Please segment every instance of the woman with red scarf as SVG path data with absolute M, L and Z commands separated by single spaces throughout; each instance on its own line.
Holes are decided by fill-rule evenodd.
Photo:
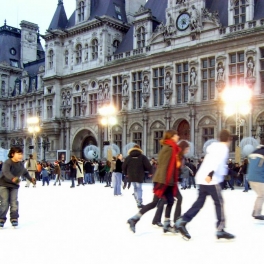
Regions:
M 158 203 L 161 198 L 165 197 L 167 201 L 165 215 L 164 230 L 170 226 L 170 215 L 171 211 L 174 201 L 174 196 L 176 196 L 177 189 L 178 175 L 178 169 L 180 166 L 180 162 L 178 156 L 180 149 L 177 144 L 179 137 L 176 130 L 169 130 L 164 133 L 163 138 L 160 142 L 162 146 L 158 156 L 158 164 L 157 169 L 153 178 L 154 186 L 153 190 L 154 194 L 153 201 L 145 206 L 134 216 L 126 221 L 130 226 L 131 231 L 135 232 L 135 227 L 136 223 L 140 220 L 141 216 L 150 210 L 156 207 Z

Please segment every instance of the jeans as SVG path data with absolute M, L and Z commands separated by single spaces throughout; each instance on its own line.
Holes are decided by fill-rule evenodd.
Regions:
M 122 173 L 117 172 L 113 172 L 112 175 L 112 180 L 114 191 L 114 195 L 121 195 L 121 187 L 122 177 Z
M 181 184 L 182 188 L 187 188 L 188 180 L 190 179 L 186 178 L 182 178 L 182 180 Z
M 141 204 L 143 200 L 142 199 L 142 183 L 134 182 L 132 182 L 134 189 L 134 195 L 137 202 Z
M 6 220 L 6 215 L 10 205 L 10 219 L 18 219 L 19 216 L 18 211 L 19 207 L 18 198 L 18 189 L 8 187 L 0 186 L 0 219 L 7 221 Z
M 60 179 L 61 176 L 57 174 L 55 176 L 55 180 L 54 184 L 55 186 L 58 181 L 59 181 L 59 184 L 61 184 Z
M 35 178 L 35 171 L 28 171 L 29 174 L 31 178 Z M 29 187 L 31 182 L 27 179 L 26 178 L 27 183 L 26 186 Z
M 106 172 L 105 177 L 106 186 L 110 186 L 111 184 L 111 173 L 110 172 Z
M 245 191 L 248 191 L 249 187 L 247 178 L 247 174 L 244 174 L 243 179 L 244 183 L 244 187 Z
M 42 183 L 44 187 L 45 183 L 46 181 L 48 186 L 49 184 L 49 177 L 42 177 Z
M 195 177 L 194 176 L 190 176 L 189 179 L 189 186 L 190 188 L 193 183 L 194 188 L 196 186 L 195 179 Z
M 92 181 L 92 173 L 85 173 L 85 182 L 86 184 L 90 183 L 94 183 Z
M 254 182 L 250 181 L 250 185 L 252 189 L 256 192 L 257 196 L 255 203 L 253 212 L 253 216 L 258 216 L 262 215 L 262 208 L 264 201 L 264 183 L 258 182 Z
M 210 195 L 214 201 L 217 218 L 217 222 L 216 226 L 218 231 L 220 231 L 224 228 L 225 224 L 225 220 L 223 206 L 223 199 L 221 193 L 221 189 L 220 185 L 202 185 L 202 183 L 199 187 L 199 192 L 198 197 L 194 204 L 192 206 L 182 217 L 184 221 L 190 222 L 197 214 L 203 206 L 205 202 L 207 195 Z

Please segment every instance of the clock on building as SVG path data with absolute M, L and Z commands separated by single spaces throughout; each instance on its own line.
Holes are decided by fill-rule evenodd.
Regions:
M 179 15 L 177 19 L 176 24 L 178 30 L 182 31 L 186 30 L 189 26 L 190 20 L 189 22 L 190 18 L 190 15 L 187 13 L 183 13 Z

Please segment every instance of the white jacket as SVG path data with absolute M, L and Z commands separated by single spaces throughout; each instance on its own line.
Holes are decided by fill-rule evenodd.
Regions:
M 213 142 L 207 149 L 207 153 L 196 175 L 196 182 L 197 184 L 208 185 L 215 185 L 220 183 L 224 181 L 224 177 L 227 173 L 227 161 L 229 153 L 229 149 L 227 145 L 225 143 L 221 142 Z M 206 182 L 205 179 L 209 174 L 209 173 L 213 171 L 214 171 L 213 178 L 212 176 L 212 181 L 209 183 Z

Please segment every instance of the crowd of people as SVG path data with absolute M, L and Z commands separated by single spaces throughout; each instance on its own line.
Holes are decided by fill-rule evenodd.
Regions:
M 104 187 L 113 188 L 113 196 L 122 196 L 122 189 L 133 187 L 135 201 L 139 211 L 127 221 L 131 230 L 136 233 L 136 225 L 144 214 L 156 207 L 156 212 L 151 224 L 164 228 L 163 232 L 180 233 L 189 240 L 191 237 L 186 228 L 187 223 L 193 219 L 203 206 L 207 195 L 211 196 L 214 201 L 217 216 L 216 233 L 217 238 L 233 239 L 235 235 L 225 232 L 224 204 L 221 192 L 228 189 L 234 190 L 235 186 L 244 187 L 244 193 L 252 188 L 258 195 L 252 215 L 255 219 L 264 220 L 264 216 L 261 213 L 264 200 L 264 147 L 261 146 L 240 164 L 232 162 L 228 157 L 229 153 L 230 135 L 229 131 L 223 129 L 220 134 L 220 141 L 212 143 L 208 148 L 206 156 L 201 158 L 196 166 L 192 159 L 186 158 L 189 151 L 189 145 L 187 141 L 180 141 L 177 132 L 173 130 L 167 130 L 161 141 L 162 148 L 158 154 L 158 159 L 153 158 L 149 159 L 145 156 L 140 146 L 135 144 L 128 152 L 126 158 L 119 154 L 111 160 L 100 161 L 80 159 L 72 155 L 70 161 L 66 162 L 59 160 L 52 163 L 48 162 L 37 162 L 31 154 L 27 160 L 23 161 L 23 150 L 19 147 L 12 147 L 8 155 L 9 159 L 3 163 L 0 161 L 0 227 L 3 227 L 6 220 L 6 215 L 10 206 L 10 221 L 15 227 L 18 223 L 18 204 L 17 197 L 20 181 L 26 180 L 25 188 L 29 188 L 32 182 L 34 188 L 37 181 L 42 181 L 42 186 L 49 185 L 52 179 L 54 186 L 61 185 L 63 180 L 71 180 L 70 188 L 74 188 L 77 181 L 77 186 L 97 183 L 102 183 Z M 198 189 L 198 195 L 197 199 L 188 211 L 182 214 L 181 207 L 183 200 L 180 190 L 187 190 L 193 187 Z M 153 199 L 151 203 L 143 205 L 143 190 L 142 185 L 148 177 L 153 183 Z M 177 203 L 173 215 L 173 225 L 171 223 L 172 205 Z M 166 206 L 164 223 L 161 221 L 164 206 Z M 254 161 L 250 165 L 248 158 Z

